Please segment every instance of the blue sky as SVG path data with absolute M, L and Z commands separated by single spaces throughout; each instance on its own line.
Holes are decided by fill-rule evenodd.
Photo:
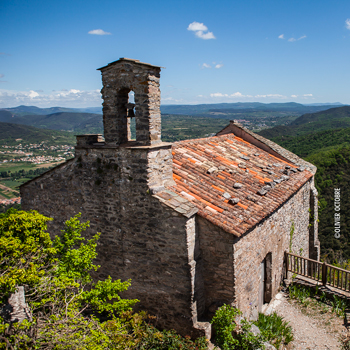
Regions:
M 77 1 L 61 1 L 12 0 L 0 2 L 0 107 L 11 107 L 21 105 L 84 107 L 101 105 L 100 90 L 102 86 L 100 74 L 96 69 L 122 57 L 126 57 L 165 67 L 161 74 L 162 104 L 186 104 L 257 101 L 266 103 L 275 102 L 287 102 L 314 103 L 337 102 L 350 104 L 350 0 L 286 1 L 253 0 L 239 1 L 181 1 L 91 0 Z

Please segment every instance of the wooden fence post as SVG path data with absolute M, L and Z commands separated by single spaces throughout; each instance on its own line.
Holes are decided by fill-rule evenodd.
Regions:
M 325 286 L 327 282 L 327 266 L 325 262 L 322 265 L 322 284 Z
M 289 262 L 288 254 L 285 250 L 284 257 L 285 255 L 285 279 L 288 279 Z

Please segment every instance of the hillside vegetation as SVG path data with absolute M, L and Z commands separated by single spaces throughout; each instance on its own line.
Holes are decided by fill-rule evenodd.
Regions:
M 344 129 L 332 129 L 324 131 L 306 134 L 305 135 L 293 137 L 294 136 L 282 136 L 274 138 L 274 141 L 301 157 L 306 157 L 321 150 L 340 149 L 338 148 L 350 146 L 350 128 L 346 128 Z
M 53 130 L 44 130 L 42 129 L 24 125 L 20 125 L 12 123 L 6 123 L 0 122 L 0 147 L 3 145 L 17 145 L 20 143 L 25 144 L 30 143 L 34 144 L 38 144 L 44 141 L 49 145 L 54 145 L 67 144 L 71 145 L 75 144 L 75 138 L 73 134 L 66 132 L 57 131 Z
M 278 142 L 282 142 L 285 136 L 289 136 L 293 137 L 328 130 L 343 128 L 350 128 L 350 106 L 343 106 L 345 107 L 332 108 L 325 111 L 309 114 L 304 114 L 293 121 L 287 126 L 277 126 L 270 129 L 263 130 L 259 132 L 260 135 Z
M 288 126 L 280 126 L 258 132 L 263 136 L 271 139 L 282 146 L 317 166 L 317 172 L 315 176 L 315 184 L 319 192 L 319 236 L 321 244 L 321 256 L 330 262 L 342 261 L 350 259 L 350 146 L 350 106 L 335 108 L 311 114 L 306 114 L 296 119 Z M 339 239 L 334 237 L 334 188 L 341 188 L 341 231 Z
M 286 113 L 290 113 L 300 115 L 307 113 L 311 113 L 328 109 L 333 106 L 331 105 L 305 105 L 293 102 L 285 103 L 271 103 L 267 104 L 258 102 L 239 102 L 235 103 L 202 104 L 196 105 L 161 105 L 161 113 L 174 114 L 201 114 L 220 111 L 219 112 L 231 114 L 232 113 L 237 113 L 262 111 Z M 333 104 L 339 107 L 340 104 Z
M 31 114 L 20 116 L 14 116 L 7 111 L 0 111 L 0 122 L 8 122 L 17 124 L 28 125 L 39 128 L 55 130 L 61 130 L 79 133 L 92 133 L 102 131 L 102 115 L 98 114 L 69 112 L 60 112 L 46 115 L 40 114 Z
M 317 172 L 315 176 L 315 181 L 319 194 L 319 236 L 321 244 L 321 251 L 323 258 L 333 262 L 346 260 L 350 260 L 350 166 L 350 146 L 338 149 L 322 150 L 306 158 L 307 161 L 317 166 Z M 341 209 L 340 214 L 341 216 L 340 237 L 335 239 L 334 232 L 334 188 L 341 188 Z

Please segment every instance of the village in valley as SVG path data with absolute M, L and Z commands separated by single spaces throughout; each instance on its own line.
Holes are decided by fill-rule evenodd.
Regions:
M 27 181 L 37 176 L 55 166 L 73 157 L 74 155 L 74 146 L 70 144 L 65 144 L 53 145 L 52 142 L 43 141 L 35 143 L 29 143 L 25 142 L 21 139 L 16 139 L 16 144 L 0 143 L 0 205 L 5 206 L 12 204 L 20 203 L 18 186 Z
M 74 156 L 73 151 L 74 147 L 69 145 L 65 145 L 49 146 L 45 144 L 45 141 L 38 144 L 32 144 L 24 145 L 20 144 L 13 146 L 4 145 L 0 145 L 0 155 L 7 155 L 1 160 L 0 159 L 0 163 L 18 162 L 26 162 L 34 164 L 41 164 L 51 162 L 61 162 Z

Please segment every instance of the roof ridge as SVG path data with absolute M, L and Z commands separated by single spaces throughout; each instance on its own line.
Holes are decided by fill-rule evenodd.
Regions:
M 235 120 L 231 120 L 229 125 L 216 134 L 216 136 L 222 136 L 228 133 L 232 133 L 237 136 L 250 143 L 266 151 L 271 154 L 275 153 L 286 160 L 294 164 L 299 166 L 303 166 L 309 170 L 313 174 L 315 174 L 317 170 L 316 166 L 310 163 L 299 157 L 290 151 L 284 148 L 271 140 L 267 139 L 260 135 L 253 132 L 242 125 Z

